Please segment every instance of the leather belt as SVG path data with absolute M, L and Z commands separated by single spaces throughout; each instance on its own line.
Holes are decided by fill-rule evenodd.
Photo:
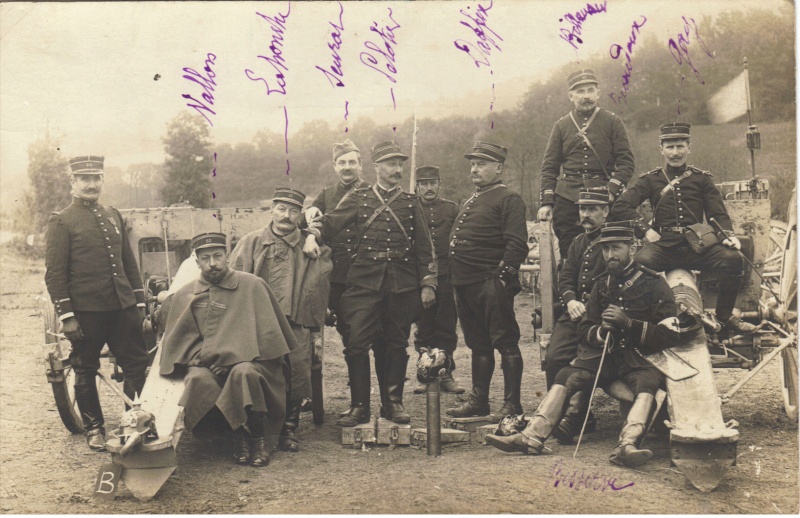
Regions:
M 578 171 L 569 171 L 565 170 L 562 175 L 566 178 L 585 179 L 607 179 L 607 177 L 604 173 L 600 172 L 591 172 L 593 173 Z
M 478 244 L 474 241 L 470 240 L 457 239 L 453 239 L 452 241 L 451 239 L 451 246 L 454 245 L 475 246 Z
M 659 228 L 658 232 L 676 232 L 683 233 L 686 227 L 678 226 L 664 226 L 660 227 L 657 228 Z
M 367 259 L 381 260 L 400 259 L 405 258 L 407 253 L 406 251 L 385 251 L 381 252 L 360 252 L 357 256 L 358 258 Z

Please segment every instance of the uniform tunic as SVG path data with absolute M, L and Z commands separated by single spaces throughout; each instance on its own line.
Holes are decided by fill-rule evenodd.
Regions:
M 498 181 L 490 185 L 478 188 L 462 207 L 450 235 L 450 278 L 455 290 L 458 316 L 467 346 L 471 349 L 485 352 L 517 347 L 520 335 L 513 305 L 514 296 L 519 292 L 518 268 L 528 253 L 527 243 L 526 208 L 521 196 Z
M 116 209 L 75 197 L 71 205 L 50 217 L 47 227 L 46 242 L 46 265 L 45 282 L 58 317 L 62 321 L 75 316 L 84 333 L 84 339 L 73 342 L 72 366 L 94 372 L 99 366 L 99 353 L 105 343 L 109 345 L 123 370 L 132 377 L 142 377 L 149 361 L 141 329 L 141 319 L 135 307 L 145 307 L 141 277 L 122 217 Z
M 435 303 L 431 308 L 423 309 L 420 317 L 416 324 L 417 328 L 415 335 L 415 347 L 418 352 L 422 348 L 439 348 L 448 352 L 452 356 L 457 344 L 457 335 L 456 331 L 457 317 L 454 294 L 449 279 L 449 245 L 448 238 L 459 211 L 458 205 L 454 202 L 438 197 L 430 202 L 422 201 L 423 209 L 436 253 L 438 272 L 438 283 Z

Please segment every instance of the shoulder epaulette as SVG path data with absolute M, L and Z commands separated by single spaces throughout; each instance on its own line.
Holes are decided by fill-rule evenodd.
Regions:
M 663 169 L 660 167 L 641 174 L 640 173 L 639 178 L 641 178 L 651 174 L 656 174 L 658 173 Z
M 639 270 L 652 276 L 660 276 L 660 273 L 654 270 L 642 265 L 637 263 Z
M 701 173 L 708 176 L 713 177 L 712 173 L 708 171 L 700 169 L 692 165 L 690 165 L 687 167 L 693 171 L 693 172 L 697 173 Z

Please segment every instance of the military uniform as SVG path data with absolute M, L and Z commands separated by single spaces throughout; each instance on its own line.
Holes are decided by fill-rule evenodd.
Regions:
M 593 113 L 584 113 L 576 109 L 556 122 L 551 133 L 542 163 L 540 189 L 540 206 L 553 205 L 552 221 L 554 231 L 558 239 L 562 257 L 568 252 L 570 242 L 581 232 L 578 222 L 578 210 L 575 204 L 581 187 L 606 187 L 615 198 L 622 192 L 634 172 L 634 157 L 625 127 L 620 117 L 596 106 Z M 585 69 L 568 77 L 570 89 L 585 83 L 598 83 L 592 70 Z M 579 131 L 583 132 L 591 145 L 578 135 Z
M 624 193 L 613 207 L 609 216 L 610 221 L 635 220 L 640 238 L 650 228 L 662 235 L 659 241 L 645 244 L 636 257 L 637 262 L 657 271 L 679 268 L 719 272 L 720 284 L 715 316 L 721 321 L 727 321 L 731 316 L 743 276 L 743 260 L 738 252 L 721 244 L 712 245 L 702 254 L 695 252 L 689 245 L 685 236 L 686 227 L 713 217 L 724 230 L 726 234 L 717 236 L 721 241 L 729 236 L 733 236 L 732 223 L 719 192 L 710 173 L 689 165 L 674 168 L 668 165 L 663 168 L 658 168 L 641 175 L 633 186 Z M 689 125 L 685 123 L 662 125 L 662 140 L 670 138 L 689 138 Z M 654 209 L 652 224 L 636 212 L 636 208 L 647 199 Z
M 104 206 L 96 202 L 74 197 L 71 205 L 49 218 L 46 236 L 46 266 L 45 281 L 59 320 L 64 321 L 72 317 L 76 319 L 84 335 L 83 339 L 73 340 L 70 361 L 75 373 L 75 396 L 88 433 L 103 432 L 104 420 L 98 397 L 95 379 L 100 364 L 99 357 L 103 345 L 107 344 L 125 374 L 124 390 L 131 398 L 136 393 L 141 393 L 149 360 L 142 332 L 142 321 L 138 308 L 145 308 L 142 282 L 134 252 L 131 248 L 123 219 L 116 209 Z M 103 174 L 103 157 L 78 157 L 70 161 L 73 174 Z
M 514 297 L 520 290 L 518 268 L 528 253 L 527 241 L 526 208 L 521 196 L 498 180 L 493 183 L 478 188 L 462 206 L 450 235 L 450 278 L 455 291 L 458 316 L 466 344 L 472 352 L 472 367 L 473 389 L 466 407 L 447 410 L 450 415 L 464 417 L 468 414 L 488 414 L 488 400 L 489 388 L 495 365 L 494 350 L 500 350 L 505 383 L 503 412 L 521 414 L 519 396 L 523 364 L 518 345 L 520 334 L 514 311 Z M 477 141 L 472 152 L 464 157 L 504 163 L 508 150 L 504 147 Z

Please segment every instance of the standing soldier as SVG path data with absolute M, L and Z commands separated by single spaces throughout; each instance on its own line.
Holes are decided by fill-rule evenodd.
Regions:
M 634 158 L 625 127 L 620 117 L 597 106 L 599 98 L 598 82 L 593 70 L 583 69 L 568 75 L 569 99 L 575 106 L 575 110 L 558 120 L 553 128 L 542 164 L 539 220 L 543 221 L 552 218 L 554 231 L 558 239 L 561 258 L 565 257 L 572 241 L 581 231 L 577 204 L 580 187 L 597 187 L 604 186 L 608 189 L 611 204 L 619 196 L 634 172 Z
M 635 185 L 621 196 L 610 215 L 610 221 L 633 219 L 637 221 L 638 229 L 647 243 L 637 255 L 637 262 L 656 271 L 664 271 L 671 268 L 684 268 L 719 272 L 719 291 L 715 310 L 716 318 L 730 331 L 737 333 L 753 332 L 755 326 L 739 319 L 733 312 L 737 295 L 743 279 L 743 259 L 739 252 L 741 244 L 734 234 L 731 220 L 711 174 L 686 163 L 691 149 L 689 123 L 672 123 L 661 126 L 660 150 L 665 159 L 665 165 L 640 176 Z M 717 235 L 719 242 L 700 252 L 693 251 L 687 240 L 688 227 L 702 222 L 707 218 L 714 218 L 726 233 Z M 650 200 L 653 211 L 653 221 L 648 223 L 635 209 L 646 200 Z
M 347 139 L 342 143 L 334 143 L 333 148 L 333 159 L 334 169 L 340 181 L 323 189 L 313 201 L 310 207 L 304 212 L 301 227 L 306 227 L 309 223 L 330 212 L 342 204 L 343 200 L 350 196 L 359 188 L 370 186 L 361 178 L 362 170 L 362 161 L 360 151 L 351 140 Z M 356 239 L 356 224 L 348 226 L 330 239 L 331 257 L 333 268 L 330 277 L 330 288 L 328 305 L 331 321 L 335 321 L 337 330 L 344 337 L 340 300 L 346 288 L 346 282 Z
M 502 180 L 508 148 L 484 142 L 476 142 L 472 152 L 464 156 L 471 160 L 471 178 L 477 189 L 462 206 L 450 235 L 450 274 L 456 297 L 458 316 L 466 344 L 472 352 L 472 390 L 466 403 L 446 411 L 453 417 L 485 416 L 489 414 L 489 388 L 495 365 L 494 350 L 500 350 L 504 379 L 504 402 L 499 415 L 519 414 L 523 412 L 520 399 L 523 361 L 519 347 L 520 332 L 514 312 L 514 298 L 521 289 L 518 276 L 518 268 L 528 253 L 527 241 L 526 208 L 521 196 L 507 187 Z
M 48 222 L 46 238 L 47 247 L 45 281 L 65 336 L 71 341 L 70 363 L 75 374 L 75 398 L 85 427 L 87 443 L 93 451 L 105 450 L 104 420 L 96 384 L 101 349 L 107 344 L 125 374 L 124 392 L 131 398 L 140 393 L 145 381 L 145 371 L 149 362 L 142 332 L 145 304 L 141 277 L 122 217 L 116 209 L 98 204 L 104 180 L 103 156 L 82 156 L 70 160 L 71 174 L 70 178 L 73 200 L 70 206 L 51 216 Z
M 349 226 L 356 225 L 355 258 L 348 273 L 346 290 L 341 300 L 341 308 L 344 319 L 344 340 L 351 395 L 351 407 L 347 414 L 337 421 L 338 425 L 348 427 L 367 422 L 370 417 L 370 375 L 369 352 L 372 345 L 385 356 L 382 406 L 386 417 L 399 424 L 410 423 L 410 417 L 403 407 L 403 391 L 408 358 L 406 351 L 411 325 L 418 315 L 421 307 L 430 308 L 436 301 L 437 268 L 435 256 L 423 209 L 416 195 L 403 192 L 399 185 L 406 157 L 395 141 L 389 141 L 374 145 L 371 154 L 377 180 L 375 185 L 358 189 L 335 209 L 310 225 L 305 251 L 312 256 L 318 255 L 318 242 L 325 242 Z M 376 366 L 382 363 L 376 357 Z
M 437 290 L 438 295 L 433 306 L 423 310 L 420 318 L 416 323 L 415 348 L 419 354 L 424 349 L 438 348 L 445 351 L 454 365 L 453 356 L 457 343 L 457 316 L 453 291 L 448 278 L 449 273 L 449 249 L 448 238 L 459 211 L 457 203 L 439 197 L 440 181 L 439 168 L 434 166 L 423 166 L 416 169 L 416 191 L 421 201 L 436 253 L 438 270 Z M 448 372 L 440 378 L 441 389 L 445 392 L 460 394 L 465 392 L 452 377 L 452 373 Z M 413 392 L 417 393 L 425 393 L 425 385 L 420 384 Z
M 302 401 L 312 396 L 311 383 L 312 330 L 323 327 L 329 288 L 329 275 L 331 271 L 330 250 L 327 246 L 318 259 L 310 259 L 303 254 L 304 237 L 298 226 L 306 194 L 294 189 L 278 187 L 272 200 L 272 221 L 264 228 L 245 235 L 239 242 L 231 255 L 230 262 L 233 269 L 257 275 L 265 281 L 275 296 L 295 335 L 299 346 L 288 355 L 291 371 L 291 380 L 286 405 L 286 419 L 278 441 L 278 447 L 283 450 L 293 452 L 299 451 L 299 441 L 295 434 L 299 426 Z
M 581 188 L 577 202 L 579 209 L 580 223 L 585 232 L 575 238 L 570 246 L 561 270 L 558 275 L 558 293 L 565 310 L 556 322 L 545 356 L 545 366 L 547 389 L 551 388 L 559 371 L 570 364 L 577 354 L 578 346 L 577 326 L 586 313 L 586 302 L 597 277 L 604 272 L 606 267 L 599 242 L 601 229 L 609 213 L 609 195 L 605 188 L 599 188 Z M 574 396 L 563 420 L 554 434 L 560 443 L 568 444 L 572 442 L 576 424 L 581 425 L 589 393 L 583 392 Z M 593 431 L 595 427 L 594 416 L 590 414 L 587 431 Z

